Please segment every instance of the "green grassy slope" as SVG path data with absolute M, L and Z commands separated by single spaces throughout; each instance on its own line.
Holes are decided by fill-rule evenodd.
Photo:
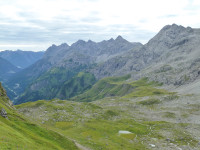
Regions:
M 34 102 L 30 102 L 15 106 L 18 111 L 40 124 L 66 136 L 89 148 L 96 150 L 102 149 L 109 150 L 119 150 L 123 149 L 130 150 L 136 150 L 153 149 L 152 145 L 156 144 L 156 148 L 165 150 L 181 148 L 190 149 L 194 149 L 198 147 L 198 139 L 187 130 L 191 125 L 187 123 L 168 122 L 169 118 L 171 119 L 176 118 L 176 114 L 173 113 L 175 109 L 170 110 L 167 107 L 169 102 L 173 102 L 180 97 L 174 93 L 169 92 L 160 88 L 160 84 L 156 82 L 152 82 L 145 78 L 135 81 L 129 81 L 130 75 L 121 77 L 113 77 L 105 78 L 99 81 L 90 89 L 84 93 L 71 99 L 71 100 L 82 101 L 93 101 L 91 102 L 80 102 L 60 100 L 56 99 L 48 101 L 42 100 Z M 132 132 L 129 134 L 119 134 L 120 130 Z
M 189 149 L 196 146 L 198 142 L 186 129 L 189 124 L 183 124 L 163 121 L 159 119 L 156 121 L 146 119 L 144 116 L 146 116 L 160 105 L 165 106 L 164 103 L 168 103 L 168 99 L 173 100 L 179 97 L 175 94 L 159 88 L 160 84 L 156 82 L 152 82 L 145 78 L 135 81 L 127 80 L 131 77 L 128 75 L 121 77 L 113 77 L 105 78 L 99 81 L 90 89 L 84 93 L 71 99 L 71 100 L 82 101 L 87 101 L 83 102 L 67 101 L 55 99 L 50 101 L 40 100 L 40 101 L 24 103 L 20 105 L 16 105 L 16 108 L 22 113 L 39 123 L 41 123 L 45 126 L 70 138 L 89 148 L 96 150 L 101 149 L 118 150 L 122 149 L 131 150 L 137 150 L 152 149 L 151 144 L 155 144 L 161 149 L 170 147 L 169 141 L 165 140 L 169 138 L 171 143 L 176 146 L 172 148 L 185 146 L 189 145 Z M 121 130 L 132 132 L 129 134 L 119 134 L 120 129 Z M 166 116 L 167 112 L 159 113 Z
M 81 69 L 81 67 L 73 70 L 69 70 L 61 68 L 52 68 L 52 69 L 41 76 L 32 84 L 30 88 L 27 89 L 23 95 L 21 95 L 15 103 L 18 104 L 30 101 L 34 101 L 38 100 L 43 99 L 49 100 L 54 98 L 67 99 L 82 93 L 93 85 L 96 81 L 96 80 L 93 74 L 84 72 L 79 72 Z
M 142 105 L 131 100 L 120 98 L 115 98 L 113 99 L 107 98 L 88 103 L 82 102 L 83 103 L 78 102 L 64 101 L 60 100 L 44 101 L 30 102 L 15 106 L 20 112 L 30 117 L 37 122 L 43 122 L 43 125 L 48 127 L 56 131 L 65 135 L 70 138 L 74 139 L 78 142 L 87 147 L 96 150 L 102 149 L 109 150 L 119 150 L 123 149 L 130 150 L 140 150 L 149 149 L 153 148 L 148 144 L 155 144 L 160 146 L 160 149 L 166 148 L 170 148 L 170 144 L 166 140 L 168 137 L 171 141 L 169 142 L 178 146 L 176 147 L 187 145 L 189 144 L 192 147 L 197 145 L 198 141 L 191 136 L 186 130 L 187 124 L 183 124 L 171 123 L 163 121 L 151 121 L 136 117 L 141 114 L 134 109 Z M 119 134 L 119 130 L 123 130 L 131 132 L 131 134 Z M 157 105 L 158 104 L 153 104 L 150 106 Z M 141 106 L 146 108 L 147 110 L 146 106 Z M 38 114 L 43 114 L 42 116 Z M 158 144 L 162 143 L 162 145 Z
M 147 78 L 143 78 L 137 81 L 135 81 L 131 82 L 127 80 L 130 78 L 130 75 L 125 75 L 127 76 L 117 77 L 110 77 L 99 80 L 93 87 L 84 93 L 75 97 L 74 97 L 70 100 L 77 101 L 88 102 L 92 101 L 106 97 L 112 97 L 117 96 L 127 98 L 139 97 L 157 95 L 159 95 L 172 94 L 167 91 L 162 89 L 156 88 L 157 87 L 161 85 L 161 84 L 151 81 L 150 83 Z
M 34 124 L 16 112 L 15 108 L 11 105 L 9 100 L 4 89 L 3 89 L 0 84 L 0 112 L 3 107 L 5 109 L 8 115 L 8 119 L 4 118 L 5 117 L 0 116 L 0 149 L 6 149 L 4 150 L 10 149 L 14 150 L 15 149 L 26 150 L 24 149 L 37 150 L 64 150 L 68 149 L 70 150 L 77 149 L 77 148 L 73 142 L 69 140 L 65 137 L 55 132 L 48 129 L 43 128 L 36 124 Z
M 63 99 L 67 99 L 80 94 L 87 90 L 87 89 L 91 88 L 91 87 L 96 81 L 96 80 L 93 74 L 84 72 L 79 72 L 77 75 L 70 80 L 65 82 L 59 90 L 57 94 L 56 95 L 57 98 Z

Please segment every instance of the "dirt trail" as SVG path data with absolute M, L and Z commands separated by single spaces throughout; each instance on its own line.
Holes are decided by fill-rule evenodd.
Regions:
M 90 149 L 85 147 L 75 141 L 74 141 L 77 147 L 81 150 L 92 150 Z

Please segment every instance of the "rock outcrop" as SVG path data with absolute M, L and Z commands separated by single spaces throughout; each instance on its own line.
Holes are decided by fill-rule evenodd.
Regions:
M 70 46 L 64 43 L 58 46 L 54 45 L 48 48 L 44 55 L 44 57 L 31 66 L 16 74 L 14 77 L 10 78 L 6 84 L 8 85 L 9 89 L 13 90 L 17 95 L 21 95 L 25 90 L 28 87 L 27 91 L 31 91 L 35 87 L 39 87 L 37 91 L 33 95 L 41 95 L 40 91 L 47 86 L 49 86 L 50 82 L 46 80 L 50 74 L 56 77 L 63 75 L 64 77 L 59 79 L 59 84 L 52 87 L 56 87 L 55 91 L 59 89 L 62 85 L 69 80 L 74 76 L 80 72 L 84 71 L 88 72 L 91 68 L 95 68 L 96 64 L 102 63 L 114 57 L 121 55 L 125 53 L 131 49 L 140 47 L 143 45 L 140 43 L 135 43 L 129 42 L 120 36 L 115 39 L 111 39 L 106 41 L 99 42 L 97 43 L 90 40 L 87 41 L 79 40 Z M 66 73 L 65 75 L 62 74 L 64 69 Z M 53 72 L 60 69 L 58 76 L 58 72 Z
M 200 78 L 200 60 L 199 62 L 200 54 L 200 44 L 200 29 L 195 29 L 188 27 L 187 28 L 175 24 L 171 25 L 166 26 L 146 44 L 140 48 L 132 51 L 127 52 L 122 55 L 112 58 L 101 64 L 97 67 L 92 70 L 92 71 L 98 78 L 102 78 L 108 76 L 117 76 L 126 74 L 131 73 L 133 79 L 138 79 L 142 77 L 148 77 L 152 80 L 155 80 L 167 84 L 178 86 L 195 81 L 196 79 Z
M 7 113 L 5 109 L 3 107 L 0 111 L 0 115 L 5 118 L 9 118 L 7 116 Z

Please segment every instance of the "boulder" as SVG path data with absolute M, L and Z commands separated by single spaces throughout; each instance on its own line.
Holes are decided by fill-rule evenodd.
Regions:
M 0 112 L 0 115 L 5 118 L 9 118 L 7 116 L 7 113 L 5 109 L 3 107 Z

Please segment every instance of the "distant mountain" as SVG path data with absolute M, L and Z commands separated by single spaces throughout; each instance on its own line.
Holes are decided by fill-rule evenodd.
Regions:
M 88 41 L 79 40 L 75 43 L 70 46 L 66 45 L 65 43 L 58 46 L 54 45 L 48 48 L 44 56 L 44 59 L 47 59 L 51 64 L 59 66 L 68 65 L 68 61 L 69 59 L 74 61 L 75 62 L 83 64 L 103 62 L 111 58 L 121 54 L 128 51 L 133 48 L 137 48 L 142 46 L 142 44 L 140 43 L 133 43 L 129 42 L 121 37 L 122 36 L 118 36 L 115 40 L 112 38 L 109 40 L 105 40 L 101 42 L 97 43 L 90 40 Z
M 20 50 L 14 51 L 7 50 L 5 51 L 0 52 L 0 57 L 1 57 L 7 60 L 16 66 L 20 68 L 25 68 L 31 65 L 43 57 L 44 52 L 40 52 L 24 51 Z
M 154 80 L 170 85 L 178 86 L 195 81 L 195 80 L 200 78 L 200 50 L 200 29 L 193 29 L 190 27 L 185 28 L 185 27 L 174 24 L 172 25 L 168 25 L 162 28 L 161 31 L 146 44 L 140 48 L 134 51 L 130 51 L 122 55 L 112 58 L 101 64 L 92 71 L 97 78 L 102 78 L 108 76 L 117 76 L 126 74 L 131 73 L 133 79 L 138 79 L 142 77 L 148 77 L 152 80 Z
M 18 98 L 18 101 L 15 102 L 15 104 L 18 104 L 30 101 L 35 101 L 41 99 L 50 99 L 48 100 L 55 98 L 64 99 L 68 99 L 74 96 L 81 94 L 85 91 L 91 88 L 92 86 L 96 81 L 95 76 L 90 73 L 79 72 L 75 77 L 73 73 L 74 72 L 67 71 L 67 73 L 65 69 L 54 68 L 49 72 L 46 73 L 36 80 L 23 94 L 23 95 Z M 72 76 L 74 77 L 69 77 Z
M 8 61 L 0 57 L 0 77 L 2 81 L 4 79 L 19 71 L 20 69 L 15 66 Z
M 80 72 L 88 72 L 94 75 L 97 80 L 105 77 L 114 76 L 120 76 L 128 74 L 131 74 L 131 79 L 136 80 L 146 76 L 151 80 L 158 81 L 166 85 L 170 85 L 175 87 L 184 85 L 200 79 L 200 44 L 200 29 L 194 29 L 187 27 L 188 28 L 174 24 L 172 25 L 168 25 L 162 28 L 159 33 L 154 36 L 148 43 L 144 45 L 136 43 L 131 43 L 119 36 L 115 39 L 110 39 L 110 40 L 97 43 L 90 41 L 87 42 L 80 40 L 70 46 L 66 44 L 63 44 L 59 46 L 53 45 L 49 48 L 47 50 L 43 58 L 39 61 L 23 72 L 18 73 L 20 78 L 13 78 L 11 87 L 18 83 L 21 87 L 21 94 L 26 88 L 26 93 L 30 93 L 26 96 L 28 99 L 28 95 L 33 96 L 31 93 L 40 92 L 48 92 L 45 87 L 56 87 L 54 90 L 59 88 L 74 77 Z M 54 72 L 55 82 L 51 82 L 51 71 L 62 69 L 62 71 Z M 65 73 L 61 76 L 60 72 Z M 66 74 L 66 78 L 62 77 Z M 44 95 L 43 99 L 47 99 Z M 63 99 L 69 97 L 62 97 Z
M 50 91 L 45 87 L 54 87 L 54 92 L 62 87 L 62 92 L 63 91 L 69 87 L 63 86 L 66 82 L 71 80 L 74 77 L 80 72 L 86 72 L 95 67 L 99 63 L 101 63 L 109 59 L 123 54 L 131 49 L 137 49 L 143 45 L 140 43 L 131 43 L 124 39 L 120 35 L 115 39 L 111 39 L 107 41 L 104 41 L 97 43 L 90 40 L 88 41 L 79 40 L 75 43 L 70 46 L 65 43 L 58 46 L 53 45 L 47 49 L 42 59 L 38 61 L 31 66 L 16 74 L 15 77 L 11 78 L 7 84 L 10 88 L 14 90 L 20 95 L 26 88 L 26 93 L 31 93 L 28 95 L 32 96 L 32 100 L 37 100 L 38 96 L 33 96 L 39 94 L 32 94 L 35 93 L 40 93 L 39 95 L 46 95 L 47 94 L 43 94 Z M 53 74 L 55 81 L 53 82 L 50 81 L 50 78 Z M 39 96 L 42 99 L 49 99 L 49 97 L 45 96 Z M 62 96 L 62 97 L 57 95 L 56 98 L 68 98 Z M 82 88 L 78 88 L 83 92 Z M 41 90 L 45 93 L 41 94 Z M 18 85 L 18 88 L 14 88 Z M 32 88 L 36 86 L 38 88 Z M 76 92 L 79 93 L 79 91 Z

